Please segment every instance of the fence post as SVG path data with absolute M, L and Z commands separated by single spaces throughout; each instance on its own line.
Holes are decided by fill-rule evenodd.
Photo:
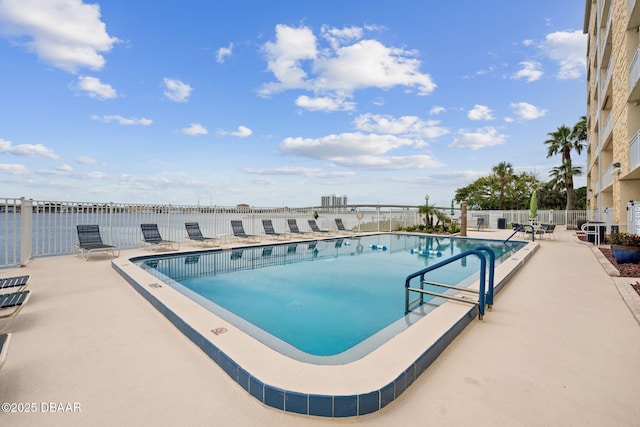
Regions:
M 20 221 L 21 219 L 20 234 L 20 255 L 19 266 L 25 266 L 32 257 L 32 236 L 33 232 L 32 225 L 32 199 L 26 200 L 23 196 L 20 200 L 21 208 Z
M 461 204 L 461 225 L 460 236 L 465 237 L 467 236 L 467 205 L 466 201 L 462 201 Z

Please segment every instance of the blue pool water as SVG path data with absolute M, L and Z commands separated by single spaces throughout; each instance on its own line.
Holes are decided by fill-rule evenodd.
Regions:
M 489 246 L 495 251 L 497 264 L 525 245 L 513 242 L 506 246 L 500 241 L 386 234 L 372 236 L 264 246 L 230 250 L 159 256 L 136 262 L 141 266 L 176 289 L 268 345 L 291 356 L 307 360 L 303 355 L 330 357 L 356 351 L 358 358 L 414 322 L 416 314 L 405 316 L 404 281 L 407 275 L 454 255 L 481 245 Z M 479 261 L 476 257 L 469 257 L 429 273 L 428 278 L 438 282 L 466 286 L 478 279 Z M 425 297 L 428 302 L 418 315 L 424 315 L 442 300 Z

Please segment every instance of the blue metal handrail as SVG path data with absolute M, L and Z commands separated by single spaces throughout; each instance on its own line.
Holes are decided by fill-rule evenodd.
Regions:
M 447 259 L 411 274 L 405 280 L 405 315 L 410 312 L 410 305 L 409 296 L 411 291 L 420 293 L 420 305 L 422 305 L 422 298 L 424 293 L 430 293 L 422 288 L 424 281 L 425 274 L 429 272 L 471 255 L 477 256 L 480 260 L 479 295 L 478 299 L 479 313 L 479 318 L 482 319 L 485 311 L 485 304 L 491 309 L 493 304 L 494 288 L 494 273 L 495 255 L 492 249 L 486 246 L 480 246 L 478 247 L 453 256 Z M 489 267 L 488 290 L 485 296 L 486 278 L 486 267 L 487 261 L 483 252 L 487 252 L 490 262 Z M 420 277 L 421 289 L 410 287 L 411 280 L 417 277 Z M 444 298 L 453 299 L 464 302 L 468 302 L 459 298 L 444 294 L 437 294 Z M 447 287 L 447 285 L 433 283 L 431 285 Z
M 515 234 L 521 231 L 526 227 L 531 227 L 532 241 L 535 241 L 535 229 L 533 225 L 529 224 L 520 224 L 514 231 L 503 243 L 505 243 L 511 239 Z

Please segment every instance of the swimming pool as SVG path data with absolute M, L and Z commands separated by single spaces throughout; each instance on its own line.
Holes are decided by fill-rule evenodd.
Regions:
M 344 364 L 362 357 L 417 321 L 445 301 L 441 298 L 425 296 L 425 305 L 410 314 L 405 314 L 404 295 L 404 280 L 407 275 L 449 257 L 482 245 L 492 247 L 498 263 L 523 247 L 524 243 L 503 244 L 499 241 L 465 239 L 433 236 L 387 235 L 344 238 L 253 247 L 196 254 L 163 256 L 137 261 L 138 265 L 178 291 L 270 347 L 289 357 L 316 364 Z M 466 287 L 478 279 L 479 260 L 473 256 L 429 273 L 429 279 L 441 283 Z M 442 288 L 430 288 L 441 292 Z
M 260 341 L 257 334 L 244 330 L 176 290 L 165 272 L 178 279 L 213 273 L 222 276 L 252 269 L 261 271 L 270 266 L 300 264 L 304 260 L 331 265 L 330 256 L 332 252 L 342 258 L 375 257 L 376 262 L 394 258 L 400 252 L 405 259 L 419 260 L 420 268 L 446 258 L 457 245 L 445 246 L 442 239 L 438 258 L 438 247 L 426 248 L 413 247 L 414 242 L 391 233 L 369 236 L 365 239 L 345 241 L 304 241 L 276 246 L 258 244 L 226 251 L 216 250 L 224 256 L 208 257 L 211 251 L 202 250 L 170 255 L 148 255 L 142 251 L 135 256 L 117 258 L 112 261 L 113 268 L 146 300 L 236 383 L 262 404 L 291 413 L 327 417 L 347 417 L 369 414 L 385 407 L 399 397 L 433 362 L 446 348 L 478 315 L 478 307 L 457 302 L 423 305 L 429 316 L 418 309 L 351 348 L 368 347 L 364 355 L 323 363 L 310 362 L 289 356 Z M 539 242 L 531 242 L 516 252 L 502 257 L 495 270 L 495 291 L 499 291 L 538 248 Z M 315 358 L 339 358 L 353 350 L 348 350 L 335 356 L 309 356 Z M 476 239 L 461 239 L 460 245 L 469 244 Z M 403 294 L 403 283 L 398 283 L 398 292 Z M 252 301 L 245 292 L 245 301 L 249 306 Z M 502 245 L 502 241 L 481 242 Z M 326 267 L 323 275 L 332 274 Z M 369 238 L 377 239 L 374 247 Z

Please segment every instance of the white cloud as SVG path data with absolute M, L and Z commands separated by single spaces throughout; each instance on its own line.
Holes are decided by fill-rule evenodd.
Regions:
M 273 175 L 277 176 L 282 175 L 286 175 L 303 176 L 309 178 L 337 178 L 342 177 L 353 176 L 356 174 L 350 171 L 340 172 L 326 172 L 319 168 L 299 167 L 287 166 L 289 167 L 263 168 L 244 168 L 243 171 L 248 174 L 265 175 Z
M 96 164 L 98 163 L 96 159 L 90 157 L 84 156 L 80 156 L 76 158 L 76 162 L 82 164 L 87 165 Z
M 281 151 L 285 153 L 320 160 L 327 160 L 332 162 L 336 165 L 366 169 L 391 170 L 436 167 L 443 166 L 440 162 L 427 155 L 399 156 L 382 156 L 390 151 L 404 147 L 418 147 L 422 142 L 407 138 L 400 138 L 393 135 L 384 135 L 353 133 L 344 133 L 331 135 L 315 139 L 310 138 L 292 137 L 286 138 L 280 145 Z
M 0 173 L 3 173 L 11 175 L 25 175 L 28 173 L 28 169 L 24 166 L 19 164 L 1 164 L 0 162 Z
M 232 55 L 233 47 L 233 43 L 230 43 L 228 47 L 222 47 L 217 50 L 216 58 L 216 62 L 220 63 L 224 63 L 225 58 Z
M 363 40 L 353 45 L 342 47 L 336 51 L 334 56 L 323 58 L 314 64 L 314 70 L 318 70 L 318 77 L 314 82 L 314 87 L 321 89 L 349 93 L 359 89 L 375 87 L 383 89 L 389 89 L 396 86 L 416 87 L 419 95 L 429 95 L 436 87 L 430 76 L 419 72 L 420 62 L 414 58 L 415 52 L 405 50 L 397 48 L 390 48 L 375 40 Z
M 176 79 L 164 78 L 165 91 L 164 94 L 167 98 L 173 101 L 182 103 L 187 102 L 190 95 L 193 90 L 191 86 L 181 81 Z
M 439 106 L 435 106 L 431 108 L 429 112 L 430 115 L 437 115 L 441 113 L 446 111 L 447 110 L 443 107 Z
M 492 111 L 489 107 L 483 105 L 477 104 L 468 112 L 467 116 L 471 120 L 492 120 L 494 119 Z
M 512 103 L 511 107 L 517 116 L 524 120 L 533 120 L 542 117 L 546 114 L 547 110 L 540 109 L 534 105 L 524 102 L 520 102 L 516 103 Z
M 95 98 L 104 99 L 113 99 L 117 97 L 117 92 L 114 88 L 107 84 L 102 83 L 98 78 L 86 76 L 78 76 L 78 89 L 86 92 L 88 96 Z
M 204 135 L 208 134 L 208 132 L 206 128 L 205 128 L 200 124 L 196 123 L 192 123 L 189 127 L 181 129 L 181 131 L 180 132 L 186 135 L 193 136 Z
M 511 78 L 516 79 L 526 78 L 527 82 L 531 82 L 539 80 L 544 73 L 540 70 L 541 66 L 540 62 L 532 61 L 524 61 L 519 63 L 522 68 L 516 73 Z
M 375 115 L 368 113 L 363 115 L 358 116 L 354 121 L 355 126 L 359 130 L 376 133 L 398 135 L 434 138 L 450 133 L 447 129 L 439 126 L 440 122 L 435 120 L 422 121 L 418 116 L 410 116 L 394 117 L 386 115 Z
M 30 157 L 42 157 L 56 160 L 60 157 L 57 155 L 50 149 L 41 144 L 24 144 L 13 146 L 11 142 L 0 138 L 0 153 L 8 153 L 21 156 Z
M 92 115 L 91 117 L 93 120 L 100 121 L 104 123 L 110 123 L 114 121 L 122 125 L 136 125 L 149 126 L 154 122 L 150 119 L 142 118 L 126 118 L 122 116 L 118 115 L 103 115 L 105 116 Z
M 588 39 L 588 35 L 583 33 L 580 29 L 575 31 L 560 31 L 548 34 L 540 46 L 543 53 L 550 59 L 559 63 L 560 69 L 556 75 L 558 79 L 575 79 L 580 77 L 586 72 L 586 48 Z
M 363 156 L 341 159 L 337 164 L 348 167 L 355 167 L 363 169 L 380 170 L 399 170 L 420 169 L 435 168 L 445 166 L 430 155 L 412 155 L 410 156 Z
M 250 182 L 254 185 L 273 186 L 277 185 L 277 181 L 273 179 L 268 177 L 256 177 L 258 178 L 250 179 L 252 180 Z
M 276 26 L 276 42 L 267 42 L 263 45 L 262 50 L 266 55 L 268 63 L 268 68 L 274 75 L 279 83 L 272 83 L 265 85 L 261 91 L 264 96 L 282 90 L 300 88 L 304 88 L 309 86 L 305 81 L 306 73 L 300 65 L 300 61 L 307 60 L 312 60 L 317 57 L 316 42 L 316 38 L 310 29 L 305 27 L 299 28 L 295 28 L 280 24 Z
M 230 133 L 230 135 L 242 138 L 248 137 L 248 136 L 252 135 L 253 131 L 250 129 L 244 126 L 239 126 L 237 131 Z
M 321 34 L 330 42 L 328 47 L 319 46 L 317 38 L 309 27 L 296 28 L 280 24 L 276 26 L 276 41 L 265 43 L 262 48 L 268 63 L 268 68 L 274 75 L 277 81 L 264 84 L 259 94 L 266 96 L 282 91 L 294 89 L 304 89 L 319 93 L 330 93 L 332 99 L 348 97 L 356 90 L 375 87 L 382 89 L 389 89 L 395 86 L 415 87 L 419 95 L 427 95 L 437 87 L 429 75 L 418 71 L 422 63 L 415 58 L 417 52 L 398 48 L 388 47 L 376 40 L 367 39 L 355 41 L 362 37 L 362 30 L 356 27 L 337 29 L 322 27 Z
M 355 105 L 353 102 L 349 102 L 342 98 L 321 97 L 311 98 L 305 95 L 302 95 L 297 98 L 295 102 L 296 106 L 311 111 L 351 111 L 355 109 Z
M 321 34 L 331 45 L 335 49 L 342 45 L 354 40 L 360 40 L 363 36 L 363 29 L 360 27 L 351 26 L 353 27 L 345 27 L 341 29 L 335 28 L 330 27 L 324 24 L 321 29 Z
M 245 138 L 253 134 L 253 132 L 250 128 L 243 126 L 239 126 L 237 130 L 235 131 L 231 131 L 220 130 L 216 133 L 221 136 L 228 135 L 233 136 L 241 138 Z
M 105 63 L 103 53 L 109 52 L 118 39 L 109 35 L 106 30 L 106 25 L 101 20 L 99 4 L 85 4 L 80 0 L 2 0 L 0 4 L 0 33 L 33 52 L 43 61 L 56 67 L 74 73 L 80 68 L 88 68 L 94 70 L 101 70 Z
M 455 139 L 448 147 L 454 149 L 467 149 L 476 150 L 487 147 L 503 144 L 506 138 L 505 134 L 498 134 L 497 130 L 493 127 L 484 127 L 486 128 L 479 129 L 474 132 L 463 132 L 461 137 Z

